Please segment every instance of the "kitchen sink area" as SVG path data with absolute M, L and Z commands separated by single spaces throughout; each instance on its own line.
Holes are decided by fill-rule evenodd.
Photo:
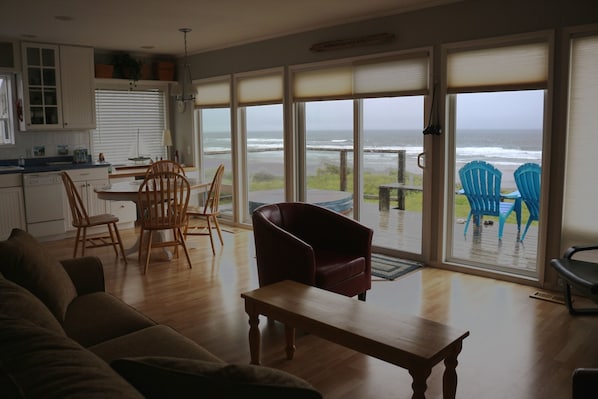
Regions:
M 16 165 L 0 165 L 0 172 L 6 171 L 11 172 L 16 172 L 24 170 L 24 167 Z

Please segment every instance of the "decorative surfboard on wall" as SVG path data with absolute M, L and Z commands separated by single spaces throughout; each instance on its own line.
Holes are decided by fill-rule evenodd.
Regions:
M 395 35 L 391 33 L 380 33 L 358 37 L 320 42 L 315 44 L 310 47 L 310 50 L 314 52 L 319 52 L 337 50 L 365 46 L 389 43 L 395 39 Z

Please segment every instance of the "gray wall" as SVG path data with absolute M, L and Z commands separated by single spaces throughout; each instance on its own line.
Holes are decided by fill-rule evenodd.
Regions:
M 559 29 L 564 27 L 598 22 L 598 0 L 466 0 L 448 5 L 435 7 L 413 12 L 302 33 L 190 56 L 193 78 L 195 79 L 288 65 L 300 64 L 374 53 L 414 48 L 452 42 L 549 29 Z M 332 40 L 358 37 L 383 32 L 395 33 L 397 40 L 388 44 L 317 53 L 312 52 L 308 49 L 315 43 Z

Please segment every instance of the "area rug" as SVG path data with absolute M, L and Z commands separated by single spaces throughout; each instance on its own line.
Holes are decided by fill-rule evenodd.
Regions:
M 374 276 L 383 278 L 389 280 L 393 280 L 406 274 L 422 266 L 422 264 L 417 262 L 397 258 L 379 254 L 372 254 L 372 275 Z

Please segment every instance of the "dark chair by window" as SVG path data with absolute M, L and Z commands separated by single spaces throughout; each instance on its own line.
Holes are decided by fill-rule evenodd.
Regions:
M 598 263 L 573 259 L 575 255 L 581 252 L 598 250 L 598 245 L 589 245 L 587 246 L 573 246 L 567 249 L 562 258 L 556 259 L 552 259 L 550 263 L 564 281 L 565 301 L 567 307 L 571 315 L 582 314 L 598 314 L 598 308 L 591 308 L 575 309 L 572 304 L 571 291 L 572 286 L 582 294 L 598 303 Z
M 352 219 L 339 213 L 320 206 L 308 203 L 290 202 L 264 205 L 256 209 L 252 215 L 259 281 L 260 287 L 284 280 L 291 280 L 317 287 L 351 297 L 358 295 L 359 299 L 365 301 L 366 293 L 371 287 L 371 246 L 373 230 Z

